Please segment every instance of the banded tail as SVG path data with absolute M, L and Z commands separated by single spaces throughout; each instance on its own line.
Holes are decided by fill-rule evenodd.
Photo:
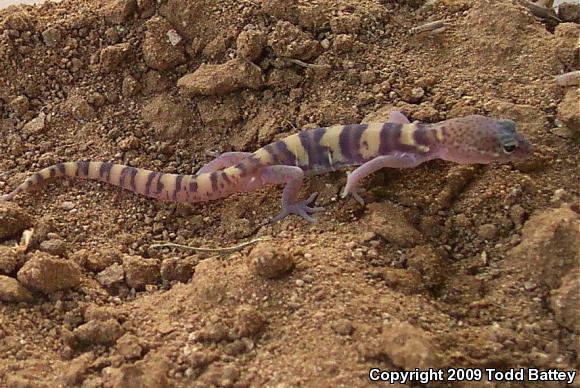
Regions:
M 205 173 L 196 176 L 192 175 L 170 174 L 106 162 L 90 161 L 82 161 L 80 162 L 69 162 L 56 164 L 43 169 L 33 174 L 11 192 L 0 197 L 0 202 L 11 200 L 20 193 L 25 192 L 47 180 L 60 177 L 67 177 L 101 181 L 133 192 L 147 197 L 174 202 L 199 202 L 222 198 L 234 192 L 250 190 L 253 182 L 249 182 L 247 171 L 259 167 L 255 164 L 241 162 L 235 166 L 222 170 Z

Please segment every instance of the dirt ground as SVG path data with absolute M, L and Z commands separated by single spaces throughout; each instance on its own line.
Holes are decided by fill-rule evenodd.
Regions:
M 172 173 L 192 173 L 220 152 L 253 150 L 304 128 L 365 121 L 385 121 L 389 109 L 400 109 L 413 120 L 432 122 L 475 113 L 512 119 L 536 147 L 532 160 L 504 165 L 462 166 L 436 160 L 411 170 L 382 170 L 363 182 L 366 207 L 337 195 L 346 182 L 344 171 L 309 178 L 302 195 L 318 191 L 317 204 L 327 207 L 312 225 L 293 215 L 274 225 L 267 221 L 279 211 L 280 187 L 271 187 L 209 203 L 186 206 L 154 201 L 95 182 L 59 180 L 0 206 L 0 385 L 8 387 L 120 387 L 369 386 L 369 368 L 395 371 L 457 367 L 494 368 L 501 371 L 523 367 L 577 371 L 580 367 L 580 296 L 578 176 L 580 119 L 577 78 L 556 84 L 553 76 L 579 69 L 578 9 L 569 8 L 560 19 L 535 17 L 516 0 L 362 1 L 330 0 L 202 0 L 189 2 L 176 0 L 67 0 L 35 6 L 11 7 L 0 11 L 0 193 L 9 192 L 35 170 L 63 161 L 105 160 Z M 217 253 L 153 246 L 160 241 L 214 249 L 250 243 L 236 250 Z M 431 386 L 522 386 L 515 383 L 478 381 L 436 383 Z M 411 28 L 436 20 L 446 21 L 444 31 L 412 33 Z M 527 382 L 526 386 L 563 386 L 565 382 Z

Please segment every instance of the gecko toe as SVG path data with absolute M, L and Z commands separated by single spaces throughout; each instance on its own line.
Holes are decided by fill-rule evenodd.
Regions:
M 352 195 L 355 200 L 360 204 L 363 206 L 365 205 L 365 202 L 363 198 L 356 192 L 352 192 Z
M 356 190 L 354 191 L 350 190 L 346 186 L 341 194 L 342 199 L 343 198 L 346 198 L 349 194 L 359 203 L 364 206 L 365 205 L 365 201 L 364 200 Z
M 319 212 L 325 210 L 325 207 L 308 206 L 316 197 L 318 193 L 313 193 L 305 200 L 284 206 L 279 214 L 272 218 L 271 223 L 275 223 L 281 220 L 287 216 L 291 214 L 295 214 L 300 216 L 310 223 L 316 222 L 315 218 L 311 216 L 311 213 Z

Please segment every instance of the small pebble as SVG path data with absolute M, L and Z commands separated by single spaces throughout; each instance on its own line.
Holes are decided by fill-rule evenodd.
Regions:
M 61 206 L 63 209 L 69 211 L 75 208 L 75 204 L 74 203 L 69 201 L 66 201 L 62 203 Z

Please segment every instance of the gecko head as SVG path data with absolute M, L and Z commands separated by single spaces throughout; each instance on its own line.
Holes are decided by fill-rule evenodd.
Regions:
M 485 164 L 497 162 L 504 162 L 524 160 L 530 157 L 533 151 L 531 144 L 518 132 L 514 121 L 506 119 L 497 119 L 476 115 L 444 121 L 441 125 L 443 149 L 443 159 L 461 163 L 480 163 Z

